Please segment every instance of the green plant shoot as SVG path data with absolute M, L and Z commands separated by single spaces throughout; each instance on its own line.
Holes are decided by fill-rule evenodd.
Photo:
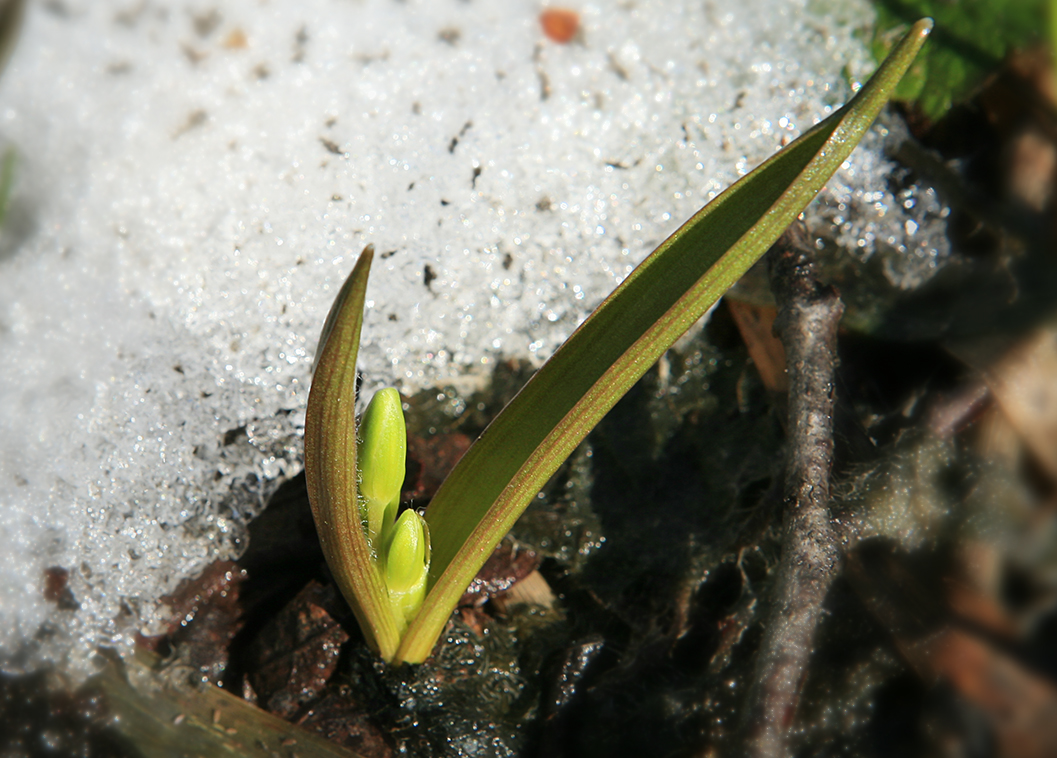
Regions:
M 384 578 L 392 611 L 399 631 L 403 632 L 420 608 L 425 595 L 430 559 L 429 529 L 424 520 L 414 510 L 407 510 L 397 518 L 401 490 L 405 475 L 406 447 L 406 431 L 401 400 L 396 388 L 384 388 L 374 395 L 363 414 L 360 425 L 356 460 L 359 474 L 358 498 L 362 522 L 373 559 L 378 566 L 384 566 Z
M 383 555 L 383 548 L 396 519 L 405 472 L 406 446 L 406 432 L 400 396 L 395 388 L 387 388 L 376 392 L 368 405 L 361 420 L 357 456 L 359 475 L 359 498 L 363 519 L 367 527 L 368 543 L 380 561 Z
M 389 539 L 386 561 L 386 579 L 391 603 L 402 631 L 418 612 L 426 595 L 430 555 L 429 531 L 426 522 L 413 510 L 405 510 L 396 521 Z
M 850 102 L 735 183 L 696 214 L 641 263 L 556 352 L 494 420 L 447 477 L 428 507 L 424 519 L 403 513 L 387 535 L 388 501 L 381 510 L 373 537 L 362 523 L 354 460 L 366 467 L 367 454 L 358 459 L 353 415 L 356 361 L 372 247 L 365 248 L 334 304 L 325 324 L 306 415 L 305 454 L 309 496 L 324 552 L 338 585 L 357 616 L 369 644 L 387 661 L 417 663 L 429 657 L 459 599 L 494 548 L 561 463 L 650 366 L 758 260 L 820 190 L 862 138 L 925 42 L 932 21 L 918 21 Z M 372 491 L 371 497 L 385 502 L 385 491 Z M 387 545 L 387 557 L 377 550 L 379 543 Z

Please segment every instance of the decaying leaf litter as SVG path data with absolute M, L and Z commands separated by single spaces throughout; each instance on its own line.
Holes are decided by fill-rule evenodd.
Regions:
M 726 754 L 734 742 L 781 552 L 780 493 L 785 440 L 781 361 L 766 329 L 747 328 L 745 313 L 763 325 L 773 320 L 766 291 L 750 277 L 699 333 L 676 347 L 620 402 L 521 520 L 476 593 L 456 615 L 438 658 L 412 673 L 383 670 L 365 650 L 324 572 L 300 481 L 289 482 L 254 526 L 251 549 L 237 566 L 218 566 L 174 599 L 174 631 L 164 639 L 143 640 L 172 680 L 207 679 L 365 755 L 411 754 Z M 959 182 L 951 197 L 953 262 L 933 280 L 914 290 L 877 292 L 870 262 L 853 267 L 823 240 L 818 278 L 838 286 L 851 315 L 838 339 L 833 512 L 845 560 L 829 592 L 792 733 L 797 755 L 930 755 L 952 743 L 968 754 L 1049 755 L 1053 751 L 1055 595 L 1053 425 L 1054 347 L 1054 140 L 1036 104 L 1011 114 L 1007 88 L 1031 85 L 1041 101 L 1053 93 L 1045 56 L 1014 59 L 966 105 L 916 135 L 906 166 Z M 426 501 L 439 476 L 527 376 L 526 366 L 501 366 L 490 391 L 474 397 L 436 391 L 409 398 L 414 499 Z M 222 705 L 201 714 L 174 712 L 173 727 L 197 718 L 217 732 L 240 729 Z M 87 693 L 53 722 L 70 731 L 95 700 Z M 529 576 L 543 578 L 558 600 L 541 593 L 509 597 Z M 121 737 L 83 737 L 119 752 Z M 953 171 L 946 150 L 961 156 L 971 168 Z M 1002 159 L 1025 151 L 1036 157 L 1010 164 Z

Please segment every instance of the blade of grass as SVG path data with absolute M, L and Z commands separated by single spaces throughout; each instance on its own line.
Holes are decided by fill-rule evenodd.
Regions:
M 305 471 L 310 503 L 324 555 L 337 584 L 355 614 L 369 644 L 384 660 L 391 660 L 401 637 L 388 600 L 388 591 L 368 545 L 361 519 L 357 498 L 355 399 L 356 365 L 368 276 L 374 248 L 369 245 L 361 254 L 333 304 L 324 326 L 306 412 L 305 431 Z
M 17 155 L 14 147 L 8 147 L 0 158 L 0 230 L 4 226 L 14 183 Z
M 429 595 L 396 652 L 395 662 L 422 662 L 429 654 L 462 593 L 493 549 L 546 481 L 605 414 L 655 361 L 759 258 L 814 197 L 859 142 L 920 49 L 932 26 L 927 18 L 914 25 L 865 86 L 845 106 L 730 187 L 666 240 L 598 307 L 489 426 L 443 483 L 426 512 L 433 548 Z

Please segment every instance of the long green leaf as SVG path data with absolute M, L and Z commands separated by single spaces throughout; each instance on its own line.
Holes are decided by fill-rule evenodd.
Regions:
M 605 414 L 658 358 L 762 255 L 813 198 L 859 142 L 920 49 L 932 26 L 928 19 L 917 22 L 860 92 L 844 107 L 730 187 L 666 240 L 597 308 L 489 426 L 447 478 L 426 510 L 433 546 L 429 596 L 397 650 L 395 662 L 422 662 L 429 654 L 462 593 L 493 549 L 546 481 Z
M 388 601 L 388 591 L 366 539 L 357 499 L 355 399 L 357 358 L 369 269 L 373 256 L 373 246 L 368 246 L 361 254 L 333 304 L 323 329 L 306 412 L 305 431 L 305 468 L 309 499 L 324 555 L 337 584 L 355 614 L 369 644 L 384 660 L 390 660 L 397 649 L 400 635 Z
M 176 679 L 163 686 L 158 657 L 137 646 L 134 654 L 122 662 L 104 658 L 104 668 L 77 691 L 77 698 L 104 696 L 108 715 L 107 742 L 118 736 L 126 746 L 116 754 L 150 758 L 272 758 L 277 755 L 307 758 L 363 758 L 358 754 L 337 745 L 315 732 L 282 719 L 213 684 L 196 687 Z M 287 748 L 295 742 L 296 751 Z

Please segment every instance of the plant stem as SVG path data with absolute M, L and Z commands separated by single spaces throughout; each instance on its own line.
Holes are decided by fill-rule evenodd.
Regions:
M 821 285 L 815 278 L 810 242 L 802 225 L 796 221 L 768 251 L 771 286 L 779 309 L 775 327 L 786 352 L 790 389 L 788 407 L 789 442 L 785 476 L 783 546 L 769 618 L 758 655 L 742 735 L 746 756 L 776 758 L 788 756 L 786 733 L 793 720 L 812 650 L 814 635 L 823 602 L 841 559 L 838 541 L 829 512 L 829 484 L 833 453 L 833 399 L 837 325 L 845 309 L 835 288 Z

